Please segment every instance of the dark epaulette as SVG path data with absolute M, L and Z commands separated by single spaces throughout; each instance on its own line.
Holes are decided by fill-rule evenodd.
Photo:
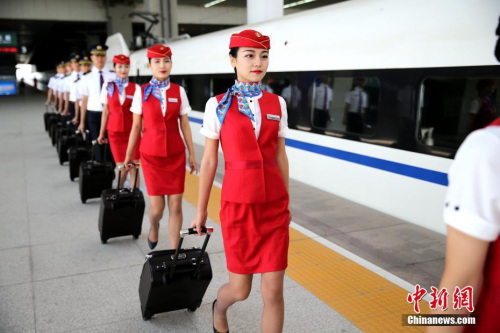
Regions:
M 82 74 L 84 75 L 86 75 L 92 72 L 90 71 L 89 72 Z
M 65 78 L 71 75 L 72 74 L 67 74 L 62 78 Z
M 109 70 L 110 73 L 115 73 L 115 71 L 113 70 Z

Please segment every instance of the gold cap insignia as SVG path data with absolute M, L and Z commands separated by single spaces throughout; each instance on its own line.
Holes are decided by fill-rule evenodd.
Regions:
M 256 37 L 260 37 L 263 36 L 259 33 L 257 32 L 255 33 Z
M 166 49 L 164 47 L 160 47 L 160 50 L 164 51 L 162 50 Z
M 99 45 L 95 48 L 100 51 L 101 49 L 102 51 L 102 46 Z

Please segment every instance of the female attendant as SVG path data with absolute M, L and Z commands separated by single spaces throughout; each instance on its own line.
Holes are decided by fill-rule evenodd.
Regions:
M 468 316 L 475 317 L 475 324 L 466 326 L 430 326 L 426 332 L 472 332 L 489 333 L 500 332 L 500 203 L 500 156 L 498 152 L 500 148 L 500 118 L 496 118 L 489 126 L 472 132 L 464 141 L 457 152 L 448 174 L 449 182 L 444 207 L 444 220 L 447 225 L 446 254 L 445 265 L 439 288 L 438 300 L 443 303 L 437 305 L 433 314 Z
M 101 101 L 103 105 L 103 111 L 100 132 L 97 143 L 102 144 L 106 142 L 106 129 L 108 136 L 112 154 L 117 166 L 122 165 L 125 158 L 129 138 L 132 126 L 133 118 L 132 114 L 130 110 L 135 91 L 141 89 L 137 84 L 129 82 L 128 76 L 130 68 L 130 58 L 124 55 L 118 55 L 113 57 L 113 64 L 116 75 L 116 79 L 108 82 L 104 85 L 101 94 Z M 132 159 L 135 163 L 139 163 L 139 139 L 133 152 Z M 121 178 L 118 185 L 119 188 L 122 188 L 127 178 L 127 171 L 121 173 Z M 135 182 L 135 178 L 138 173 L 134 167 L 131 171 L 130 183 L 132 187 Z
M 198 171 L 197 169 L 190 126 L 187 114 L 191 109 L 184 88 L 169 81 L 172 64 L 170 48 L 164 45 L 158 44 L 148 49 L 149 68 L 153 74 L 151 81 L 135 91 L 131 109 L 134 114 L 133 123 L 128 145 L 126 157 L 124 163 L 126 167 L 133 159 L 133 154 L 142 128 L 142 137 L 140 147 L 140 158 L 148 194 L 150 198 L 150 209 L 149 213 L 151 228 L 148 237 L 148 245 L 152 250 L 157 245 L 158 239 L 159 224 L 164 212 L 166 195 L 168 200 L 170 245 L 175 248 L 179 240 L 179 234 L 182 223 L 182 196 L 184 189 L 186 157 L 185 152 L 186 148 L 179 132 L 179 125 L 189 152 L 189 161 L 191 173 Z
M 289 225 L 291 218 L 288 191 L 288 161 L 285 149 L 285 137 L 287 130 L 287 111 L 283 97 L 261 90 L 261 81 L 265 76 L 269 62 L 270 38 L 252 30 L 246 30 L 231 36 L 229 48 L 231 66 L 235 68 L 237 79 L 234 85 L 225 93 L 212 98 L 207 103 L 201 133 L 206 137 L 204 155 L 202 160 L 198 207 L 197 213 L 192 223 L 198 230 L 206 224 L 208 200 L 217 165 L 218 146 L 220 139 L 225 161 L 225 176 L 222 188 L 222 198 L 220 215 L 229 279 L 229 283 L 222 286 L 212 306 L 214 332 L 228 332 L 227 310 L 233 303 L 246 299 L 250 293 L 253 274 L 261 273 L 264 308 L 262 323 L 262 332 L 282 332 L 284 313 L 283 287 L 289 241 Z

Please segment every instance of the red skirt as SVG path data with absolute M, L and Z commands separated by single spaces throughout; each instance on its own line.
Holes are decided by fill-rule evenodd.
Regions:
M 114 132 L 108 131 L 108 138 L 110 145 L 111 151 L 115 162 L 123 162 L 125 159 L 129 138 L 130 133 L 124 132 Z M 139 160 L 140 156 L 139 150 L 140 144 L 140 138 L 139 136 L 133 155 L 133 160 Z
M 184 193 L 184 189 L 186 166 L 186 156 L 185 152 L 166 157 L 155 156 L 147 154 L 141 153 L 141 166 L 143 170 L 145 184 L 147 189 L 148 195 L 153 196 L 159 196 Z
M 287 264 L 289 241 L 289 223 L 288 196 L 285 197 L 272 202 L 248 204 L 222 201 L 220 215 L 224 245 L 228 271 L 239 274 L 251 274 L 286 270 Z

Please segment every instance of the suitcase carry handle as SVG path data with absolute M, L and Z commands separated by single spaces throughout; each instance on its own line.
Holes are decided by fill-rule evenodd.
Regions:
M 197 229 L 190 228 L 184 229 L 180 231 L 180 239 L 174 255 L 174 259 L 171 265 L 170 270 L 169 279 L 172 280 L 173 275 L 179 255 L 180 250 L 185 236 L 188 235 L 198 234 L 196 230 Z M 206 249 L 210 237 L 213 232 L 214 228 L 212 227 L 202 227 L 202 232 L 206 233 L 206 235 L 202 248 L 198 257 L 196 260 L 196 265 L 195 270 L 192 277 L 197 277 L 199 273 L 201 261 Z
M 121 177 L 121 173 L 124 168 L 125 168 L 124 165 L 120 165 L 119 167 L 118 165 L 119 174 L 118 172 L 118 177 L 117 194 L 118 194 L 120 187 L 119 189 L 119 184 Z M 132 191 L 134 191 L 137 189 L 137 185 L 139 174 L 137 169 L 136 175 L 133 186 Z M 132 167 L 138 169 L 139 167 L 139 165 L 134 163 L 131 163 L 127 165 L 130 167 Z M 118 196 L 117 197 L 118 199 Z
M 92 140 L 92 163 L 94 163 L 94 157 L 95 145 L 98 144 L 97 140 Z M 104 149 L 104 158 L 103 163 L 106 163 L 107 161 L 107 149 Z M 107 144 L 106 142 L 105 145 Z

